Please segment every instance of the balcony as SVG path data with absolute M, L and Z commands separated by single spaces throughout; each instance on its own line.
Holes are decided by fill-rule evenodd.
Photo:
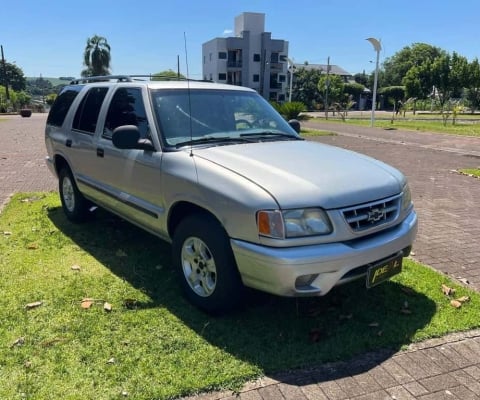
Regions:
M 241 69 L 242 67 L 242 61 L 236 61 L 228 60 L 227 63 L 227 67 L 230 68 L 236 68 Z

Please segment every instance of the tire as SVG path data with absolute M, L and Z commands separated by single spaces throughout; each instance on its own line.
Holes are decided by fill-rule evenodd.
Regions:
M 236 309 L 241 305 L 244 295 L 244 288 L 236 265 L 227 234 L 216 219 L 207 215 L 199 214 L 194 214 L 182 220 L 175 231 L 173 238 L 172 251 L 173 262 L 183 291 L 187 299 L 197 307 L 211 314 L 221 314 Z
M 59 174 L 59 192 L 63 211 L 68 219 L 73 222 L 79 223 L 80 222 L 85 222 L 89 206 L 88 202 L 80 192 L 76 184 L 72 174 L 69 168 L 62 168 Z

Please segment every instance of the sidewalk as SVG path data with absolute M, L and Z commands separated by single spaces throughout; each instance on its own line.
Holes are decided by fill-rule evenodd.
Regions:
M 414 248 L 415 258 L 457 279 L 463 279 L 472 288 L 480 291 L 480 205 L 480 180 L 458 174 L 455 169 L 480 167 L 480 139 L 356 127 L 350 125 L 309 122 L 304 125 L 337 132 L 337 136 L 319 137 L 312 139 L 364 153 L 385 161 L 399 168 L 408 176 L 419 218 L 419 232 Z M 238 395 L 230 392 L 219 392 L 200 395 L 189 399 L 320 400 L 412 399 L 431 400 L 445 399 L 454 400 L 480 399 L 480 329 L 412 345 L 406 350 L 386 357 L 384 350 L 366 354 L 345 362 L 323 364 L 316 367 L 273 375 L 246 384 Z M 47 169 L 44 160 L 46 154 L 43 133 L 46 114 L 35 114 L 30 118 L 0 117 L 0 208 L 13 192 L 56 190 L 57 182 Z

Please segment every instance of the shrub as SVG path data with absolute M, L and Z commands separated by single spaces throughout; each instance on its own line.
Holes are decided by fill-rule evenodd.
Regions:
M 299 113 L 305 110 L 305 105 L 301 102 L 286 102 L 281 104 L 277 103 L 271 103 L 274 107 L 287 121 L 293 119 L 300 119 Z

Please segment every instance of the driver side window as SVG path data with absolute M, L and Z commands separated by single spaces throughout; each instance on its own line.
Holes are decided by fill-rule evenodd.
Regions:
M 103 137 L 111 139 L 113 131 L 117 127 L 125 125 L 136 125 L 139 129 L 141 138 L 149 138 L 149 128 L 142 96 L 141 88 L 118 88 L 114 94 L 108 110 L 103 133 Z

